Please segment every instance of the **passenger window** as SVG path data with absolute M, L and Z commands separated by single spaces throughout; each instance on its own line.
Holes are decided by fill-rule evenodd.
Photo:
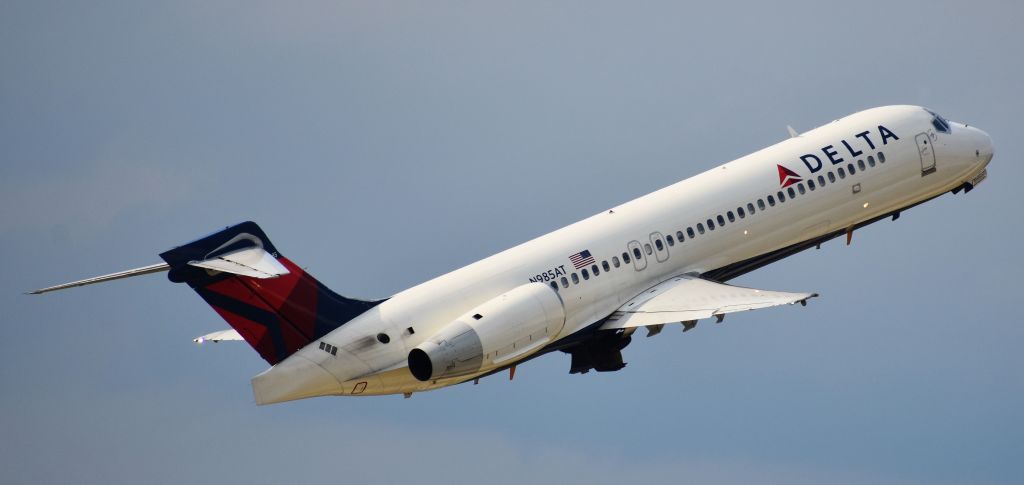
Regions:
M 620 263 L 618 258 L 617 256 L 613 256 L 612 259 L 612 263 L 615 268 L 616 268 L 620 267 Z
M 722 215 L 718 215 L 717 218 L 717 220 L 719 224 L 719 226 L 724 226 L 725 222 L 725 221 Z
M 581 271 L 581 274 L 584 280 L 589 280 L 589 273 L 587 269 L 585 268 L 584 267 Z
M 579 284 L 580 281 L 578 276 L 576 273 L 572 273 L 571 276 L 571 277 L 573 284 Z
M 679 242 L 682 243 L 685 239 L 682 231 L 677 231 L 676 236 Z
M 623 262 L 627 264 L 629 264 L 631 261 L 629 254 L 627 252 L 623 252 L 625 253 L 622 253 Z
M 803 183 L 798 183 L 797 188 L 799 193 L 802 195 L 806 193 L 805 188 Z M 812 184 L 814 184 L 812 180 L 807 181 Z
M 695 237 L 695 235 L 694 231 L 692 227 L 688 227 L 687 230 L 687 234 L 691 239 Z
M 792 186 L 786 189 L 790 197 L 790 199 L 792 199 L 796 197 L 796 194 Z
M 815 182 L 813 179 L 808 179 L 807 184 L 808 182 L 808 188 L 812 191 L 814 191 L 816 187 Z
M 843 168 L 844 167 L 839 167 L 837 171 L 838 175 L 840 179 L 844 179 L 845 177 L 845 172 Z
M 610 271 L 610 267 L 608 262 L 609 261 L 605 260 L 603 261 L 602 262 L 602 266 L 605 272 L 606 272 Z
M 740 208 L 737 208 L 737 214 L 741 219 L 745 218 L 745 212 L 743 208 L 742 207 L 738 207 Z
M 592 264 L 591 270 L 593 274 L 595 277 L 599 275 L 600 273 L 600 271 L 597 265 L 595 263 L 593 266 Z
M 700 234 L 704 234 L 706 232 L 702 223 L 697 223 L 696 228 L 697 226 L 697 230 Z
M 634 248 L 633 251 L 633 256 L 638 260 L 642 259 L 642 255 L 639 248 Z
M 664 245 L 660 239 L 656 239 L 655 242 L 655 246 L 659 252 L 664 250 Z
M 834 183 L 836 182 L 836 178 L 833 172 L 828 172 L 828 176 L 829 182 Z
M 851 176 L 855 174 L 856 172 L 854 165 L 851 163 L 849 164 L 848 164 L 847 168 Z
M 767 195 L 768 205 L 774 207 L 775 205 L 775 201 L 773 196 L 771 195 Z
M 727 217 L 730 223 L 731 222 L 735 222 L 735 217 L 732 211 L 728 211 L 727 213 Z
M 748 211 L 752 216 L 755 212 L 755 211 L 753 203 L 748 203 L 747 206 Z
M 709 230 L 714 230 L 715 228 L 714 221 L 711 219 L 707 219 L 706 222 L 707 226 Z
M 674 242 L 674 238 L 671 234 L 666 236 L 666 241 L 669 247 L 674 246 L 675 240 Z
M 563 288 L 568 288 L 569 284 L 569 283 L 567 278 L 563 276 L 560 280 Z
M 875 159 L 874 157 L 869 155 L 868 158 L 868 164 L 873 167 L 875 166 Z M 879 160 L 882 161 L 881 157 L 879 157 Z
M 557 293 L 558 289 L 558 283 L 554 281 L 552 281 L 551 280 L 550 285 Z
M 644 245 L 644 249 L 647 255 L 651 255 L 653 252 L 651 245 L 649 243 L 645 243 Z
M 858 167 L 862 170 L 862 171 L 866 169 L 865 163 L 864 163 L 863 159 L 859 159 L 857 162 Z
M 778 191 L 776 195 L 780 203 L 784 203 L 786 200 L 784 193 L 782 191 Z
M 818 178 L 819 185 L 823 187 L 826 185 L 825 179 L 823 175 L 819 175 Z
M 759 209 L 761 210 L 765 210 L 766 206 L 763 199 L 758 199 L 757 204 Z
M 879 164 L 880 163 L 885 163 L 886 160 L 883 152 L 877 152 Z M 870 155 L 869 158 L 870 160 Z

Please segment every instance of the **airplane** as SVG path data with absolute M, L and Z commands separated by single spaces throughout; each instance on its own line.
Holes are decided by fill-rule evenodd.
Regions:
M 198 337 L 195 342 L 245 340 L 272 366 L 251 380 L 256 403 L 262 405 L 320 396 L 360 396 L 416 393 L 463 383 L 508 370 L 511 380 L 518 364 L 558 350 L 570 355 L 570 374 L 616 371 L 625 367 L 621 352 L 640 326 L 652 337 L 668 324 L 681 323 L 684 332 L 711 317 L 720 322 L 729 313 L 786 305 L 805 304 L 817 293 L 768 291 L 729 285 L 727 281 L 845 234 L 848 245 L 855 229 L 888 218 L 896 221 L 901 212 L 946 193 L 967 193 L 984 180 L 994 152 L 990 136 L 975 127 L 949 121 L 925 107 L 900 105 L 866 109 L 801 134 L 789 127 L 790 137 L 781 142 L 405 290 L 383 300 L 359 300 L 338 295 L 280 253 L 257 224 L 246 221 L 159 254 L 163 263 L 40 289 L 35 294 L 157 272 L 167 272 L 170 281 L 189 285 L 233 328 Z

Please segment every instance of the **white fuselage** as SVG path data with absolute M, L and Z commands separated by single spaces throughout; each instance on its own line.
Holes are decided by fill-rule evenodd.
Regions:
M 414 378 L 406 365 L 410 350 L 481 303 L 533 280 L 555 285 L 564 306 L 565 324 L 553 340 L 565 337 L 600 321 L 641 292 L 673 276 L 686 273 L 700 274 L 841 230 L 915 204 L 951 190 L 979 176 L 992 156 L 991 140 L 980 130 L 952 122 L 947 134 L 933 125 L 933 114 L 916 106 L 890 106 L 859 112 L 623 204 L 401 292 L 321 339 L 339 348 L 336 356 L 319 350 L 315 342 L 252 380 L 259 402 L 273 402 L 322 395 L 369 395 L 418 392 L 463 382 L 493 370 L 486 367 L 474 375 L 423 382 Z M 587 279 L 568 257 L 585 249 L 592 254 L 596 264 L 587 266 Z M 785 187 L 781 167 L 796 173 L 800 181 Z M 382 333 L 387 335 L 387 344 L 376 339 Z

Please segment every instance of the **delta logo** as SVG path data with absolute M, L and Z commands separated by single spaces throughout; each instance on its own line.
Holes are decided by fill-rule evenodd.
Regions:
M 779 177 L 779 181 L 782 188 L 785 188 L 796 183 L 803 181 L 803 180 L 798 174 L 787 168 L 781 165 L 777 165 Z

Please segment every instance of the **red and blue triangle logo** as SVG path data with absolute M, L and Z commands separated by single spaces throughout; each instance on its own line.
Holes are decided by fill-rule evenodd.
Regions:
M 796 183 L 801 182 L 803 179 L 796 173 L 785 167 L 781 165 L 777 165 L 779 177 L 779 181 L 782 188 L 784 188 Z

